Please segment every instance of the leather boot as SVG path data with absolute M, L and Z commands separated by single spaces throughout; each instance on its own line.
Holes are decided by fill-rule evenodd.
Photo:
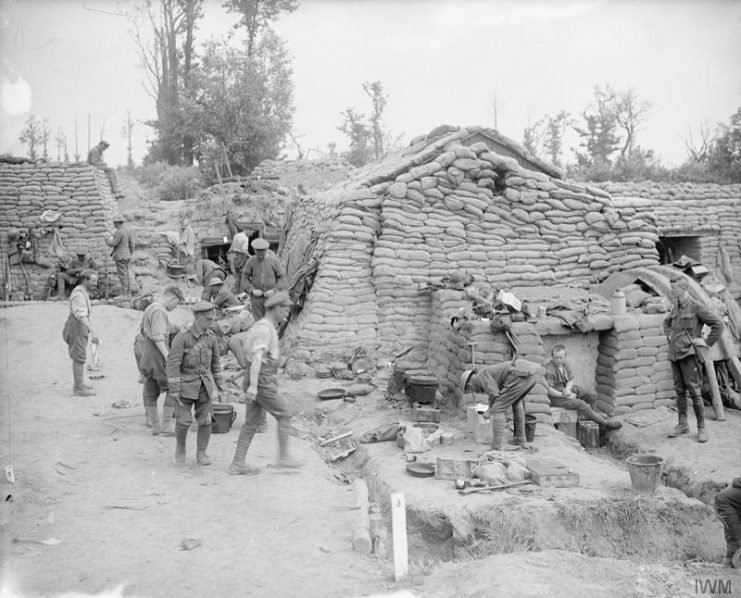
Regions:
M 75 361 L 73 361 L 73 381 L 74 379 L 73 394 L 76 396 L 95 396 L 96 394 L 91 387 L 84 384 L 84 363 Z
M 163 407 L 162 423 L 160 433 L 164 436 L 173 436 L 175 432 L 175 425 L 174 410 L 171 404 L 170 405 L 166 404 L 168 399 L 165 399 L 165 404 Z
M 687 423 L 687 396 L 677 396 L 678 424 L 668 435 L 670 438 L 674 438 L 689 432 L 689 427 Z
M 602 426 L 610 430 L 618 429 L 622 426 L 621 422 L 611 419 L 607 418 L 592 408 L 588 408 L 584 414 L 586 418 L 597 423 Z
M 151 422 L 152 433 L 153 437 L 159 435 L 161 431 L 159 418 L 158 411 L 156 403 L 152 404 L 145 404 L 145 410 L 147 415 L 147 419 Z
M 286 420 L 280 420 L 278 423 L 278 431 L 279 457 L 276 466 L 282 468 L 290 468 L 294 469 L 302 467 L 304 464 L 303 462 L 290 456 L 288 447 L 290 435 L 290 421 Z
M 189 427 L 177 424 L 175 430 L 176 443 L 175 458 L 175 462 L 179 464 L 184 464 L 186 461 L 186 441 Z
M 708 442 L 708 437 L 705 428 L 704 406 L 703 405 L 702 400 L 693 400 L 693 408 L 696 418 L 698 430 L 698 442 L 703 443 Z
M 198 464 L 202 466 L 207 466 L 211 464 L 210 458 L 206 453 L 210 439 L 211 433 L 211 423 L 204 425 L 199 425 L 197 432 L 197 446 L 196 459 Z
M 253 475 L 259 473 L 259 468 L 253 465 L 245 464 L 246 455 L 254 436 L 254 431 L 248 431 L 247 426 L 243 424 L 238 437 L 237 445 L 232 462 L 229 467 L 228 472 L 233 475 Z
M 497 414 L 492 414 L 491 419 L 492 433 L 491 450 L 502 450 L 502 444 L 506 423 L 505 415 L 502 412 Z
M 527 447 L 528 445 L 525 432 L 525 409 L 522 401 L 520 401 L 513 406 L 514 436 L 513 444 L 520 446 Z

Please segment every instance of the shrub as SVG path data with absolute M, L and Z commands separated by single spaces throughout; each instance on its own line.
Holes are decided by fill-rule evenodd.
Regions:
M 160 198 L 165 201 L 182 200 L 194 197 L 196 191 L 201 188 L 200 170 L 196 167 L 182 167 L 170 166 L 163 174 L 159 187 Z

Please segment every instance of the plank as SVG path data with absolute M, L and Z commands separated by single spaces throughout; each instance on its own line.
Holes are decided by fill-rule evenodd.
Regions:
M 406 522 L 405 497 L 403 493 L 393 493 L 390 495 L 392 514 L 393 550 L 394 558 L 394 564 L 395 580 L 398 581 L 405 579 L 408 575 L 408 552 Z

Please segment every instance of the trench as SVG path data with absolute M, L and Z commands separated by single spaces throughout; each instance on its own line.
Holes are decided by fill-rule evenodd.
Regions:
M 722 528 L 712 508 L 705 502 L 693 499 L 714 496 L 715 488 L 705 485 L 698 489 L 682 471 L 669 469 L 661 483 L 682 492 L 672 490 L 650 497 L 627 492 L 613 496 L 580 498 L 552 496 L 498 495 L 483 503 L 462 502 L 456 507 L 439 508 L 417 504 L 413 498 L 407 501 L 407 537 L 410 563 L 424 564 L 433 561 L 470 561 L 501 553 L 532 552 L 554 549 L 576 552 L 587 556 L 629 559 L 646 563 L 692 561 L 719 562 L 724 548 Z M 378 473 L 375 461 L 361 445 L 344 468 L 375 484 L 378 502 L 389 532 L 391 531 L 390 494 L 392 490 Z M 596 450 L 599 459 L 615 460 L 636 450 L 621 444 Z

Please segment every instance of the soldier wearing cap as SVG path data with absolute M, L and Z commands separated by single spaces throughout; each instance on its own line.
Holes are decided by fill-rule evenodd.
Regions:
M 484 367 L 478 371 L 474 369 L 463 372 L 460 382 L 461 392 L 478 392 L 487 394 L 489 398 L 489 408 L 483 417 L 491 418 L 492 434 L 491 450 L 501 450 L 506 422 L 505 415 L 507 409 L 512 407 L 515 430 L 515 444 L 528 448 L 525 433 L 525 414 L 524 399 L 536 383 L 536 375 L 543 369 L 539 365 L 516 357 L 513 361 Z
M 116 230 L 114 234 L 106 238 L 106 244 L 112 248 L 111 255 L 115 263 L 118 277 L 122 288 L 122 292 L 126 297 L 130 297 L 130 281 L 129 264 L 134 248 L 134 240 L 132 234 L 126 225 L 123 217 L 118 216 L 113 219 L 114 226 Z
M 234 457 L 228 472 L 234 475 L 249 475 L 258 473 L 259 469 L 254 465 L 245 463 L 246 455 L 255 434 L 258 430 L 265 411 L 270 413 L 277 419 L 279 454 L 276 466 L 286 468 L 297 468 L 303 464 L 290 456 L 288 446 L 289 442 L 291 414 L 286 399 L 279 394 L 276 381 L 280 355 L 277 327 L 289 314 L 291 303 L 288 294 L 281 291 L 273 294 L 265 302 L 266 315 L 256 323 L 245 336 L 243 347 L 249 362 L 249 368 L 245 375 L 243 388 L 246 394 L 245 421 L 241 428 Z
M 224 282 L 219 276 L 214 276 L 209 283 L 209 299 L 217 308 L 222 310 L 228 307 L 234 307 L 242 304 L 240 302 L 236 297 L 229 289 L 224 286 Z
M 285 277 L 284 272 L 276 256 L 268 253 L 269 243 L 261 238 L 256 238 L 251 244 L 256 254 L 249 258 L 242 269 L 240 287 L 241 291 L 249 294 L 252 312 L 255 320 L 261 319 L 265 314 L 265 302 L 274 292 L 283 288 Z
M 84 270 L 80 275 L 80 284 L 75 287 L 70 296 L 69 304 L 70 312 L 62 333 L 63 339 L 68 346 L 68 353 L 73 362 L 73 378 L 74 382 L 73 393 L 78 396 L 95 396 L 91 386 L 84 382 L 84 369 L 87 353 L 88 338 L 96 345 L 99 341 L 97 335 L 92 326 L 91 317 L 90 291 L 97 287 L 98 279 L 97 273 L 91 270 Z
M 165 398 L 163 409 L 162 428 L 160 424 L 157 402 L 161 393 L 168 391 L 166 365 L 170 342 L 170 326 L 168 313 L 184 300 L 183 292 L 175 286 L 169 286 L 163 290 L 161 296 L 145 308 L 140 327 L 140 332 L 136 337 L 134 351 L 138 368 L 144 380 L 142 397 L 147 417 L 147 421 L 151 423 L 153 435 L 165 434 L 170 436 L 174 435 L 173 422 L 174 409 L 172 397 L 168 392 Z
M 110 145 L 107 141 L 101 140 L 97 145 L 90 149 L 87 160 L 89 164 L 104 171 L 108 177 L 112 193 L 118 200 L 124 197 L 118 186 L 115 170 L 107 165 L 103 158 L 102 154 Z
M 175 459 L 176 463 L 184 463 L 186 456 L 186 442 L 188 429 L 192 421 L 191 409 L 195 409 L 195 416 L 198 423 L 196 461 L 200 466 L 210 465 L 211 461 L 206 452 L 210 440 L 212 417 L 212 402 L 217 396 L 217 389 L 221 390 L 224 384 L 224 379 L 216 336 L 210 327 L 216 316 L 213 304 L 206 302 L 198 302 L 192 309 L 194 313 L 194 322 L 191 327 L 178 333 L 173 340 L 166 362 L 167 383 L 170 395 L 176 404 L 176 444 Z
M 200 259 L 195 264 L 195 274 L 198 281 L 203 287 L 203 291 L 201 297 L 203 301 L 209 301 L 213 295 L 210 286 L 211 281 L 215 278 L 220 278 L 222 282 L 226 279 L 227 273 L 220 265 L 213 261 L 208 259 Z

